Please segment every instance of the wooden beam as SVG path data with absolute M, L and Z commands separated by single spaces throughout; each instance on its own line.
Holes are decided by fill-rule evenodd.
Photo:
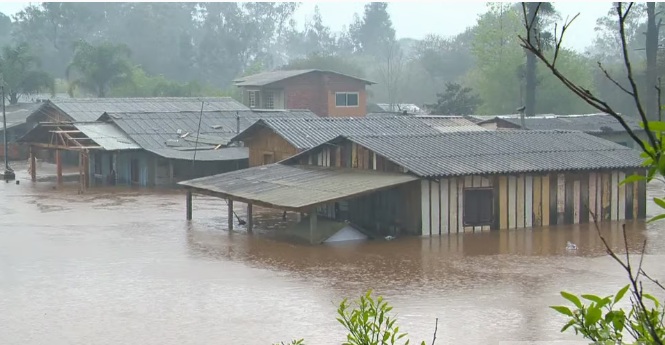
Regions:
M 229 231 L 233 231 L 234 215 L 233 204 L 234 204 L 232 199 L 227 199 L 228 209 L 228 227 Z
M 56 178 L 57 184 L 58 186 L 62 185 L 63 180 L 62 179 L 62 165 L 61 154 L 60 150 L 56 150 L 55 152 L 56 168 Z
M 48 132 L 55 133 L 81 133 L 81 131 L 79 130 L 51 130 Z
M 253 207 L 252 203 L 248 203 L 247 206 L 247 231 L 250 233 L 254 232 L 253 231 Z
M 30 154 L 29 152 L 30 160 L 30 170 L 31 178 L 32 182 L 36 182 L 36 165 L 35 150 L 33 146 L 30 146 Z
M 315 244 L 314 237 L 315 232 L 316 234 L 317 229 L 318 217 L 317 213 L 316 208 L 315 208 L 310 211 L 310 216 L 309 214 L 310 220 L 310 244 Z
M 190 190 L 188 190 L 186 194 L 186 219 L 188 220 L 192 220 L 192 191 Z
M 52 149 L 71 150 L 76 151 L 88 149 L 103 149 L 103 147 L 101 146 L 69 146 L 56 144 L 36 143 L 26 143 L 28 144 L 36 147 L 48 149 Z

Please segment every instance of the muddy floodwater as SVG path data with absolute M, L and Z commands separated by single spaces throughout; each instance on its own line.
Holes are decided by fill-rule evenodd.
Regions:
M 436 317 L 439 321 L 437 344 L 498 344 L 511 341 L 578 341 L 574 336 L 559 333 L 563 320 L 547 307 L 561 302 L 558 291 L 612 293 L 625 284 L 625 276 L 618 266 L 605 256 L 595 230 L 586 226 L 507 231 L 428 238 L 402 238 L 392 241 L 373 241 L 356 245 L 313 246 L 297 244 L 277 238 L 269 220 L 275 213 L 259 212 L 257 226 L 262 234 L 228 233 L 225 201 L 206 197 L 194 197 L 194 220 L 187 223 L 182 192 L 120 189 L 92 189 L 79 196 L 75 184 L 55 190 L 50 182 L 31 183 L 20 172 L 21 185 L 0 183 L 0 344 L 138 344 L 142 345 L 229 344 L 264 344 L 304 337 L 308 344 L 341 344 L 345 333 L 335 320 L 336 305 L 343 297 L 356 297 L 370 287 L 387 298 L 395 307 L 402 328 L 414 341 L 431 340 Z M 665 229 L 665 223 L 630 222 L 627 226 L 634 251 L 644 239 L 648 240 L 645 268 L 657 278 L 665 280 Z M 622 247 L 619 224 L 607 224 L 603 230 L 616 248 Z M 650 185 L 649 196 L 662 194 L 662 185 Z M 578 245 L 576 253 L 565 250 L 567 240 Z M 245 217 L 239 205 L 238 217 Z M 658 210 L 649 206 L 649 215 Z

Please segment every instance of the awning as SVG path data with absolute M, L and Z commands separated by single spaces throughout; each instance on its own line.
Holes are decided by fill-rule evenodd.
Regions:
M 358 196 L 385 189 L 417 180 L 417 177 L 405 174 L 361 170 L 306 166 L 295 166 L 279 164 L 270 164 L 182 182 L 178 183 L 197 193 L 235 200 L 242 202 L 255 204 L 261 206 L 294 211 L 303 211 L 314 206 Z

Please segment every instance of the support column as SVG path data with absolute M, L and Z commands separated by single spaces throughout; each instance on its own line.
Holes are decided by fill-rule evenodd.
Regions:
M 232 231 L 233 229 L 234 218 L 233 205 L 233 200 L 229 199 L 227 199 L 228 209 L 228 227 L 229 231 Z
M 89 151 L 85 150 L 83 156 L 83 167 L 84 187 L 85 189 L 89 188 L 90 180 L 90 176 L 89 171 L 90 173 L 89 164 Z
M 250 233 L 254 232 L 253 231 L 253 205 L 250 203 L 248 203 L 247 206 L 247 231 Z
M 56 176 L 57 186 L 61 185 L 63 181 L 62 176 L 62 166 L 61 153 L 60 149 L 55 151 L 56 171 Z
M 32 146 L 30 146 L 30 150 L 29 154 L 30 158 L 30 168 L 31 180 L 36 183 L 36 165 L 35 148 Z
M 192 220 L 192 194 L 191 190 L 187 190 L 186 197 L 186 216 L 187 220 Z
M 84 160 L 83 155 L 83 151 L 80 151 L 79 154 L 79 192 L 82 192 L 85 188 L 84 175 L 83 168 Z
M 310 243 L 314 245 L 314 236 L 317 230 L 318 216 L 316 212 L 316 210 L 315 210 L 309 213 L 310 220 Z

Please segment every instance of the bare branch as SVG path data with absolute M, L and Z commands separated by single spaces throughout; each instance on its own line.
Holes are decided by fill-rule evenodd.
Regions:
M 617 81 L 612 77 L 610 75 L 608 71 L 603 67 L 601 62 L 599 60 L 597 63 L 599 67 L 606 77 L 608 79 L 624 92 L 631 96 L 635 95 L 630 91 L 625 88 Z
M 438 330 L 438 318 L 436 318 L 434 334 L 433 335 L 433 339 L 431 345 L 434 345 L 435 343 Z

